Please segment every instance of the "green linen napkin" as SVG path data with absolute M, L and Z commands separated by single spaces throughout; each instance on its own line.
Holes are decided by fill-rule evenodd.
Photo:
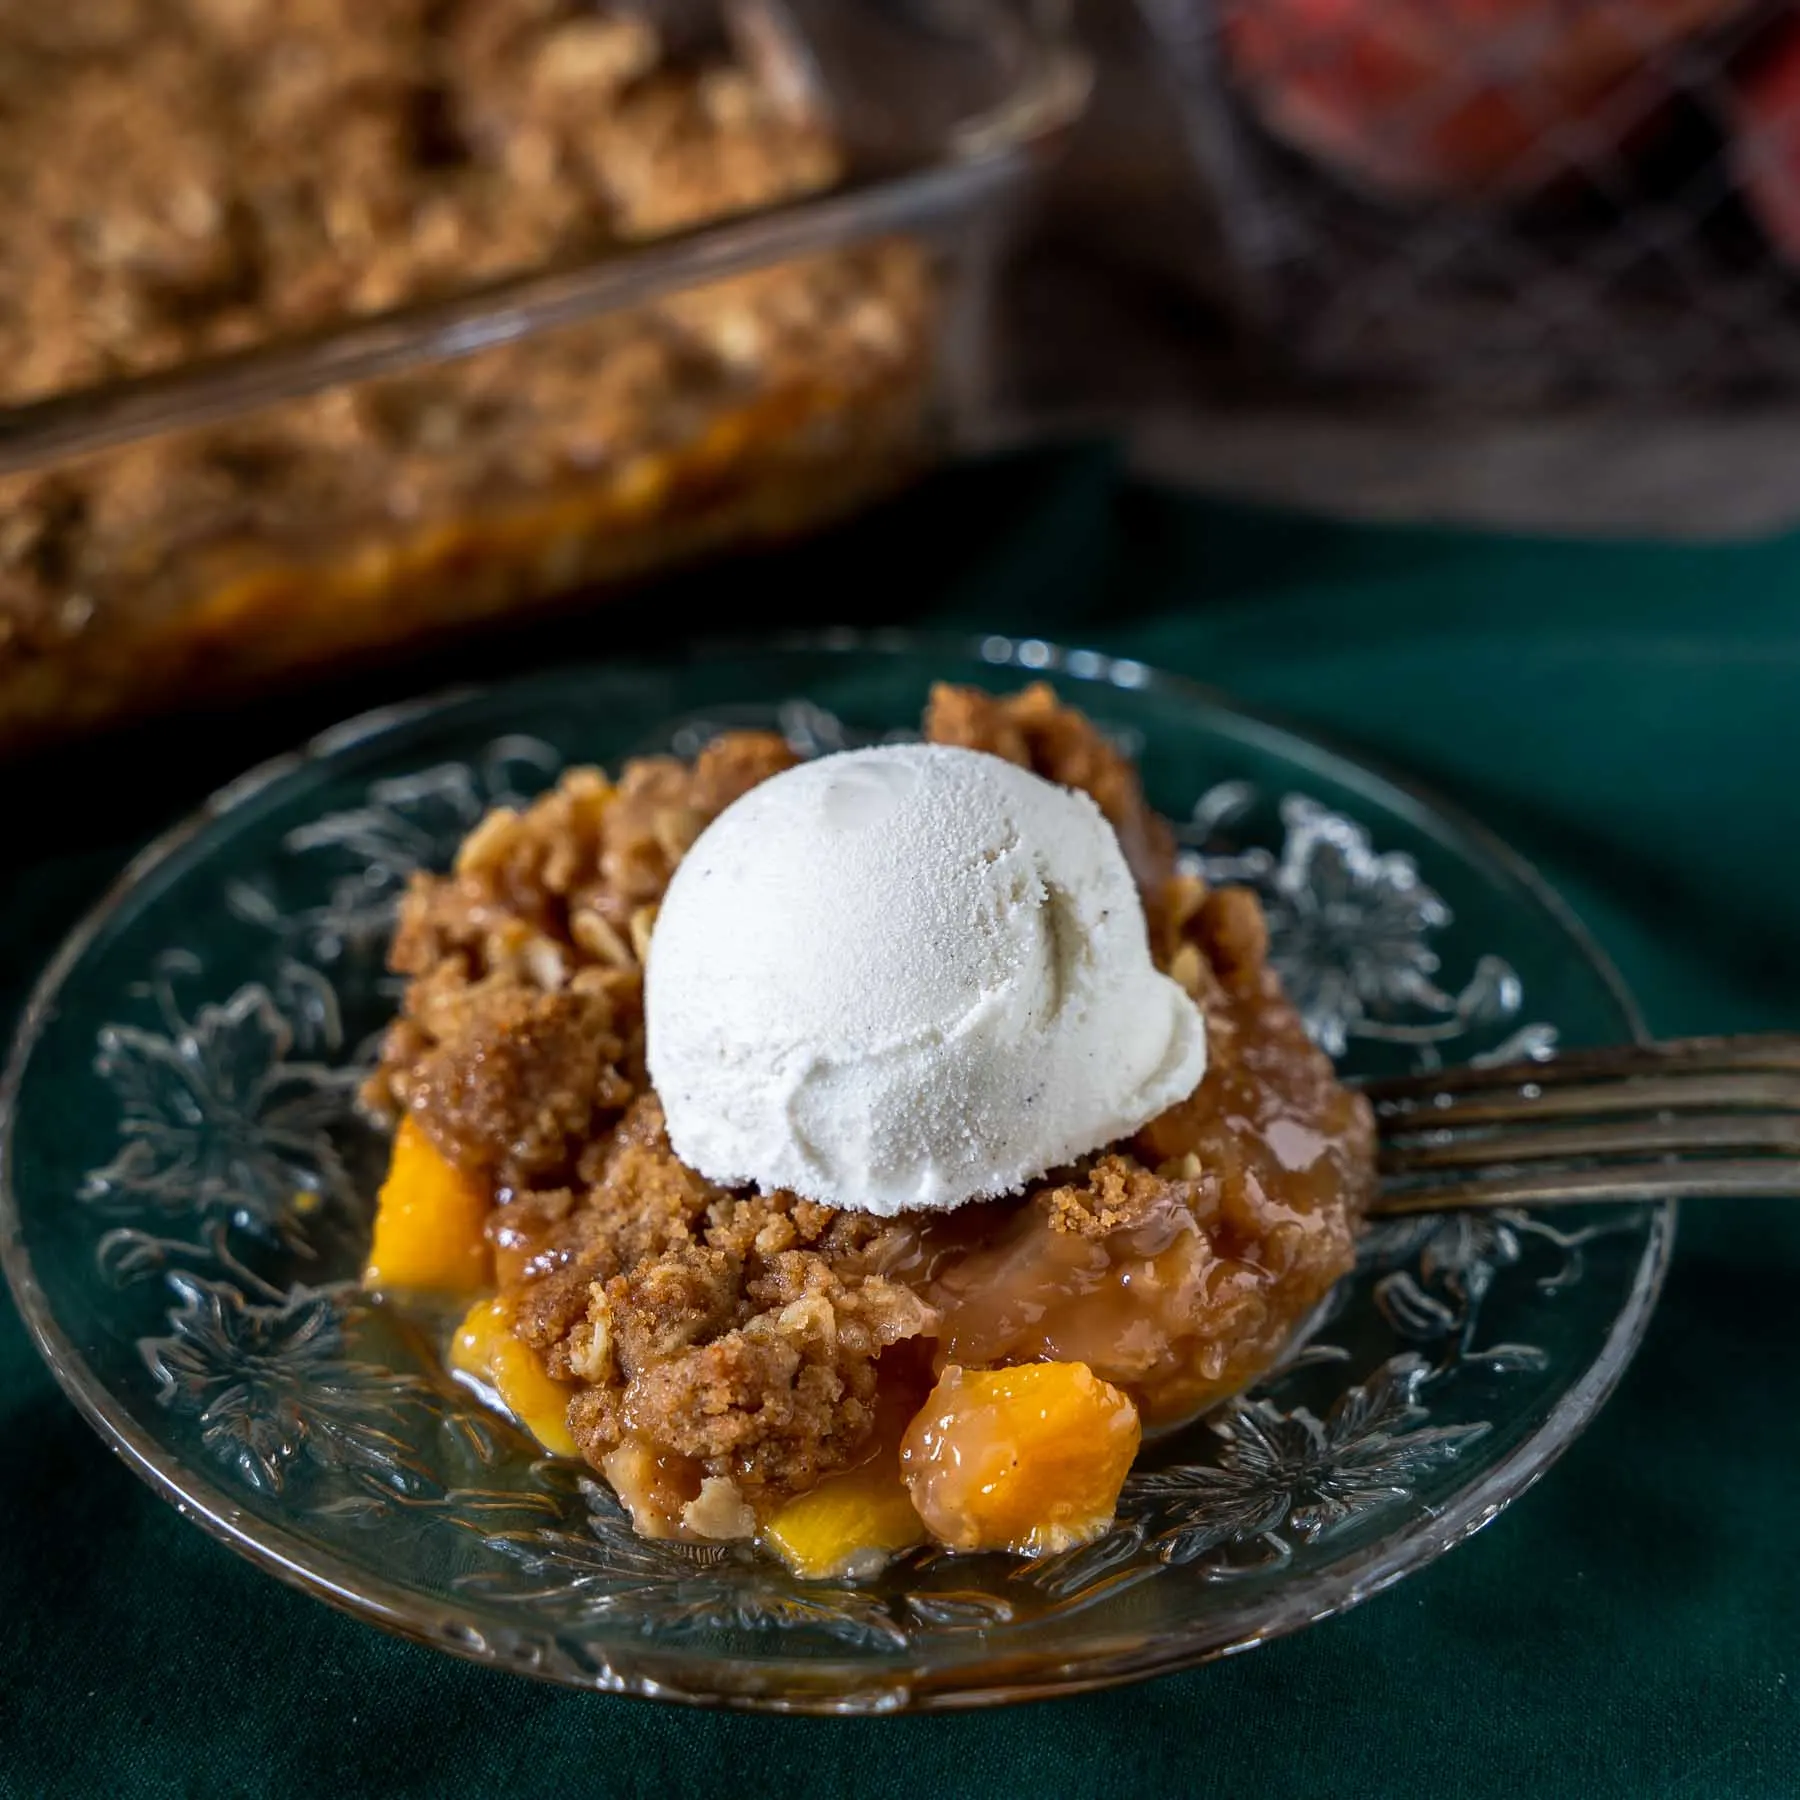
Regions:
M 1126 1691 L 984 1715 L 859 1722 L 776 1720 L 683 1711 L 542 1687 L 392 1639 L 278 1585 L 181 1521 L 109 1456 L 42 1371 L 13 1312 L 0 1301 L 0 1795 L 427 1795 L 499 1800 L 605 1794 L 1117 1796 L 1790 1796 L 1800 1791 L 1800 1371 L 1794 1329 L 1800 1205 L 1691 1206 L 1671 1281 L 1645 1350 L 1599 1420 L 1536 1490 L 1466 1547 L 1350 1615 L 1244 1657 Z M 1800 541 L 1690 549 L 1510 540 L 1447 531 L 1362 527 L 1247 511 L 1130 484 L 1104 449 L 1029 456 L 950 473 L 859 524 L 774 560 L 685 579 L 638 603 L 283 702 L 182 720 L 7 772 L 17 832 L 0 884 L 0 1010 L 7 1022 L 56 940 L 141 841 L 223 779 L 336 715 L 413 688 L 695 631 L 859 620 L 1030 632 L 1130 654 L 1194 675 L 1410 769 L 1483 815 L 1550 873 L 1617 957 L 1658 1033 L 1800 1025 Z

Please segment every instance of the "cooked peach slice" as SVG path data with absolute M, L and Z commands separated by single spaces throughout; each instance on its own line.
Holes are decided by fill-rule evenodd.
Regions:
M 581 1453 L 567 1425 L 568 1404 L 573 1388 L 546 1373 L 536 1352 L 513 1333 L 511 1306 L 503 1297 L 476 1302 L 454 1334 L 449 1359 L 451 1367 L 492 1388 L 511 1415 L 551 1454 L 576 1458 Z
M 915 1508 L 934 1537 L 957 1551 L 1005 1550 L 1026 1554 L 1055 1553 L 1101 1535 L 1113 1519 L 1118 1494 L 1142 1437 L 1132 1400 L 1078 1362 L 1044 1362 L 983 1371 L 948 1366 L 904 1437 L 900 1462 Z
M 450 1165 L 410 1117 L 402 1121 L 395 1138 L 388 1174 L 379 1194 L 372 1242 L 364 1275 L 365 1285 L 375 1289 L 467 1294 L 493 1286 L 491 1258 L 483 1227 L 491 1210 L 490 1197 L 481 1186 Z
M 879 1457 L 827 1477 L 811 1490 L 785 1503 L 763 1526 L 763 1540 L 802 1579 L 844 1579 L 873 1573 L 892 1556 L 921 1543 L 927 1534 L 900 1471 L 897 1451 L 891 1443 Z

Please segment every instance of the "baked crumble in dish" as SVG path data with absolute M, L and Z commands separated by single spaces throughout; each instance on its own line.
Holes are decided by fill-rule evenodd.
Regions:
M 286 402 L 242 417 L 0 479 L 0 747 L 363 651 L 745 541 L 787 537 L 893 486 L 927 456 L 938 282 L 923 247 L 895 239 L 823 253 L 438 365 Z M 844 175 L 844 153 L 819 104 L 780 53 L 725 41 L 670 45 L 645 7 L 566 0 L 73 0 L 51 7 L 0 0 L 0 408 L 161 372 L 821 191 Z
M 1373 1181 L 1373 1120 L 1305 1034 L 1267 962 L 1265 925 L 1255 896 L 1179 871 L 1171 832 L 1147 804 L 1133 766 L 1092 724 L 1040 684 L 1010 697 L 939 686 L 924 718 L 926 743 L 998 757 L 1098 806 L 1140 902 L 1150 958 L 1205 1022 L 1205 1076 L 1138 1127 L 1000 1196 L 884 1213 L 706 1177 L 679 1157 L 647 1066 L 645 970 L 669 882 L 713 820 L 797 763 L 778 735 L 731 731 L 687 763 L 659 756 L 627 762 L 616 781 L 580 768 L 526 810 L 495 809 L 468 835 L 449 874 L 413 877 L 389 957 L 408 985 L 365 1099 L 398 1125 L 365 1279 L 391 1296 L 450 1296 L 466 1311 L 447 1348 L 450 1366 L 556 1453 L 584 1459 L 607 1479 L 646 1536 L 758 1541 L 802 1577 L 860 1577 L 916 1544 L 1034 1554 L 1066 1549 L 1106 1529 L 1142 1436 L 1187 1421 L 1266 1371 L 1353 1259 L 1354 1236 Z

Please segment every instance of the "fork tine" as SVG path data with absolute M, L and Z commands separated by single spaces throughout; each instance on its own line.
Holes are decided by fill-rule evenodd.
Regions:
M 1383 1129 L 1396 1135 L 1455 1127 L 1501 1124 L 1523 1117 L 1540 1118 L 1614 1116 L 1623 1114 L 1724 1109 L 1800 1112 L 1800 1075 L 1757 1071 L 1713 1072 L 1709 1069 L 1680 1075 L 1647 1075 L 1610 1082 L 1589 1081 L 1563 1086 L 1540 1087 L 1536 1081 L 1515 1082 L 1492 1091 L 1472 1090 L 1459 1095 L 1401 1101 L 1372 1096 Z
M 1583 1080 L 1611 1080 L 1634 1076 L 1706 1074 L 1738 1069 L 1800 1074 L 1800 1034 L 1782 1033 L 1731 1037 L 1701 1037 L 1565 1052 L 1542 1062 L 1528 1061 L 1488 1067 L 1471 1065 L 1364 1083 L 1361 1088 L 1377 1105 L 1423 1103 L 1441 1095 L 1499 1092 L 1528 1085 L 1543 1090 Z
M 1663 1121 L 1624 1120 L 1605 1124 L 1553 1125 L 1539 1129 L 1523 1125 L 1479 1134 L 1445 1135 L 1382 1145 L 1380 1167 L 1387 1175 L 1446 1168 L 1473 1167 L 1578 1158 L 1630 1157 L 1640 1160 L 1649 1153 L 1750 1155 L 1760 1152 L 1800 1154 L 1800 1116 L 1724 1114 L 1686 1115 Z
M 1748 1161 L 1662 1162 L 1581 1170 L 1545 1172 L 1417 1187 L 1386 1187 L 1373 1198 L 1368 1211 L 1374 1217 L 1462 1210 L 1676 1200 L 1702 1194 L 1723 1198 L 1800 1198 L 1800 1160 L 1771 1158 Z

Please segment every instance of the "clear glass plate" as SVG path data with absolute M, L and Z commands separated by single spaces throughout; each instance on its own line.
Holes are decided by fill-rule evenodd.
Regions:
M 1316 1036 L 1352 1075 L 1621 1039 L 1639 1028 L 1621 984 L 1542 880 L 1480 828 L 1406 786 L 1143 665 L 1029 641 L 840 636 L 679 662 L 575 670 L 358 719 L 240 780 L 144 854 L 60 952 L 29 1005 L 6 1077 L 0 1248 L 17 1301 L 58 1379 L 100 1432 L 157 1491 L 263 1568 L 350 1611 L 449 1651 L 578 1686 L 782 1710 L 864 1712 L 960 1707 L 1088 1688 L 1187 1665 L 1296 1629 L 1372 1595 L 1488 1522 L 1546 1468 L 1612 1388 L 1647 1324 L 1670 1248 L 1669 1206 L 1411 1220 L 1378 1225 L 1301 1350 L 1250 1395 L 1146 1449 L 1107 1537 L 1050 1561 L 912 1554 L 871 1585 L 804 1583 L 736 1551 L 638 1541 L 604 1490 L 552 1459 L 441 1377 L 425 1330 L 366 1299 L 354 1284 L 385 1146 L 353 1109 L 355 1083 L 394 999 L 381 957 L 394 898 L 411 868 L 440 865 L 486 806 L 541 790 L 564 764 L 695 745 L 717 724 L 777 721 L 806 752 L 908 732 L 936 678 L 1006 688 L 1044 677 L 1120 737 L 1208 875 L 1254 883 L 1269 909 L 1275 958 Z

